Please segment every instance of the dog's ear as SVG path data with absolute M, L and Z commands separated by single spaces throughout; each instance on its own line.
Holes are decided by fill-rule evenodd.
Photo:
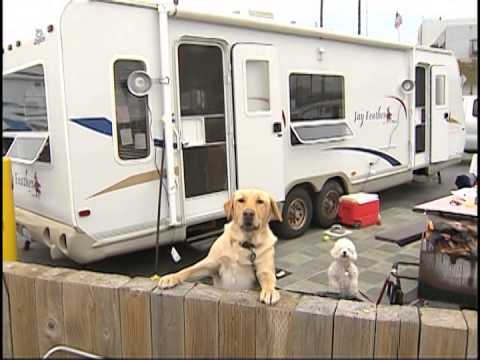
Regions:
M 357 259 L 357 254 L 354 250 L 351 257 L 352 261 L 356 261 Z
M 336 258 L 340 257 L 340 244 L 336 243 L 339 241 L 337 240 L 334 244 L 330 251 L 330 254 L 333 258 L 338 259 Z
M 274 199 L 272 195 L 270 195 L 270 202 L 271 208 L 272 220 L 277 220 L 281 222 L 283 221 L 281 212 L 280 211 L 277 204 L 276 200 Z
M 337 255 L 336 252 L 336 247 L 335 245 L 331 248 L 330 253 L 330 255 L 334 258 L 338 257 L 335 255 Z
M 357 259 L 357 253 L 354 245 L 352 243 L 352 246 L 350 250 L 351 250 L 351 257 L 352 261 L 356 261 Z
M 234 214 L 234 200 L 232 195 L 224 204 L 224 209 L 227 220 L 229 220 L 233 218 Z

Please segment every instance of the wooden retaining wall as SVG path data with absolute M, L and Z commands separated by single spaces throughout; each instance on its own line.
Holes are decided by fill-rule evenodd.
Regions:
M 271 307 L 259 303 L 257 291 L 232 292 L 220 290 L 203 284 L 186 283 L 169 290 L 160 290 L 150 279 L 98 273 L 7 261 L 3 266 L 3 357 L 41 357 L 54 345 L 66 345 L 107 357 L 250 357 L 383 358 L 477 358 L 477 312 L 396 306 L 381 305 L 323 298 L 284 292 L 279 303 Z

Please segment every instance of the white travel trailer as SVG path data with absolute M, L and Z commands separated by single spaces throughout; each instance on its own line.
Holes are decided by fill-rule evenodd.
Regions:
M 283 206 L 284 222 L 272 224 L 281 238 L 299 237 L 313 222 L 325 227 L 335 222 L 340 194 L 361 191 L 376 191 L 410 181 L 415 173 L 431 174 L 460 160 L 464 145 L 464 119 L 459 71 L 455 57 L 448 51 L 336 34 L 317 29 L 280 24 L 268 19 L 238 16 L 223 16 L 185 11 L 180 6 L 143 1 L 77 1 L 67 3 L 58 22 L 31 36 L 33 41 L 14 44 L 4 51 L 3 92 L 3 153 L 12 158 L 14 191 L 18 226 L 49 246 L 53 257 L 66 256 L 81 263 L 155 246 L 159 197 L 162 192 L 159 226 L 160 244 L 196 239 L 222 230 L 224 221 L 223 203 L 236 188 L 257 187 L 272 193 Z M 160 192 L 160 172 L 164 187 Z

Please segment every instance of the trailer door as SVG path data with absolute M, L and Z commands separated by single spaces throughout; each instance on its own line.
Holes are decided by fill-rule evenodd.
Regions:
M 237 167 L 237 188 L 259 188 L 272 194 L 278 202 L 284 200 L 285 195 L 284 176 L 284 145 L 282 115 L 280 96 L 280 79 L 276 49 L 272 45 L 245 43 L 238 43 L 233 46 L 232 58 L 235 122 L 235 136 Z
M 449 156 L 449 146 L 448 142 L 450 109 L 448 99 L 448 85 L 447 70 L 446 66 L 440 65 L 431 66 L 431 152 L 431 162 L 434 163 L 447 160 Z

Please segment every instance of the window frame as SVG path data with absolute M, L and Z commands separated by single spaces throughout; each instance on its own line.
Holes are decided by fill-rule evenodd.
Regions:
M 31 165 L 35 163 L 44 167 L 51 167 L 53 162 L 53 154 L 51 149 L 50 132 L 50 107 L 48 93 L 48 71 L 44 60 L 34 60 L 12 68 L 2 73 L 2 80 L 3 82 L 3 77 L 38 65 L 42 65 L 45 94 L 45 102 L 47 117 L 46 115 L 47 131 L 2 131 L 2 136 L 13 138 L 13 140 L 4 157 L 10 158 L 13 163 L 17 163 Z M 44 140 L 33 160 L 27 160 L 9 156 L 14 144 L 18 138 L 39 138 L 44 136 Z M 47 143 L 49 143 L 49 162 L 41 161 L 37 161 L 44 149 Z
M 291 130 L 296 136 L 299 143 L 295 144 L 292 143 L 291 133 L 288 132 L 290 140 L 288 143 L 289 147 L 294 148 L 300 145 L 310 145 L 334 143 L 336 142 L 345 141 L 353 138 L 357 135 L 354 130 L 350 125 L 346 118 L 347 100 L 347 96 L 346 77 L 344 73 L 332 71 L 323 71 L 303 69 L 288 70 L 286 82 L 287 84 L 287 97 L 288 95 L 287 108 L 288 114 L 286 117 L 287 122 Z M 303 75 L 314 75 L 337 76 L 343 77 L 343 105 L 344 109 L 343 114 L 343 118 L 337 119 L 298 120 L 296 121 L 291 121 L 290 94 L 290 76 L 294 74 Z M 302 140 L 295 128 L 296 127 L 301 127 L 310 126 L 312 127 L 324 125 L 334 125 L 337 124 L 345 124 L 353 135 L 313 140 Z
M 119 142 L 116 110 L 115 83 L 115 63 L 122 60 L 127 61 L 140 61 L 144 63 L 147 74 L 151 67 L 149 62 L 146 57 L 135 55 L 121 54 L 123 55 L 117 55 L 113 57 L 110 63 L 110 82 L 111 86 L 110 89 L 112 109 L 112 133 L 114 156 L 115 161 L 122 165 L 128 166 L 129 165 L 133 165 L 145 163 L 151 161 L 154 151 L 154 145 L 152 129 L 152 120 L 150 117 L 148 109 L 152 109 L 152 106 L 149 94 L 145 95 L 147 97 L 146 106 L 146 118 L 147 124 L 146 128 L 147 132 L 148 155 L 146 157 L 135 159 L 121 159 L 119 152 Z

